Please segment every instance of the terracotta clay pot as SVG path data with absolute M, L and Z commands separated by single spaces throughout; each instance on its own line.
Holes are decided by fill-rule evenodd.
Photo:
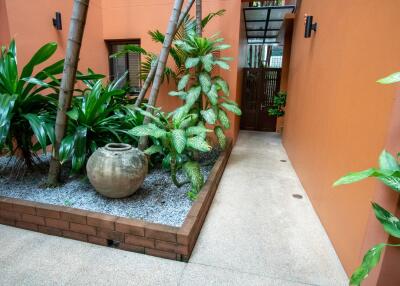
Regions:
M 127 144 L 117 143 L 113 143 L 105 145 L 107 146 L 98 149 L 89 157 L 86 168 L 89 181 L 98 192 L 103 195 L 110 198 L 121 198 L 130 196 L 136 191 L 137 191 L 142 184 L 148 171 L 148 163 L 145 154 L 139 150 Z

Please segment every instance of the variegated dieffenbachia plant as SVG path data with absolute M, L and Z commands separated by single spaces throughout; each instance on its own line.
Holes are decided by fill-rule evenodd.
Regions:
M 170 113 L 162 112 L 160 108 L 153 108 L 153 114 L 137 107 L 138 112 L 152 119 L 151 123 L 138 126 L 130 130 L 129 134 L 137 137 L 148 136 L 154 139 L 154 144 L 144 151 L 147 155 L 152 155 L 158 153 L 162 155 L 163 159 L 162 163 L 163 167 L 170 170 L 172 182 L 178 187 L 180 187 L 187 183 L 191 183 L 191 190 L 188 194 L 189 198 L 194 200 L 204 184 L 204 178 L 200 169 L 200 164 L 194 159 L 194 152 L 209 152 L 211 147 L 206 140 L 206 133 L 213 131 L 198 123 L 198 115 L 194 113 L 190 113 L 187 109 L 181 107 Z M 180 168 L 184 170 L 187 180 L 183 181 L 178 181 L 177 172 Z
M 384 149 L 379 158 L 379 168 L 372 168 L 362 171 L 348 174 L 334 183 L 334 186 L 353 183 L 365 179 L 369 177 L 373 177 L 379 180 L 393 190 L 400 193 L 400 167 L 399 163 L 400 153 L 398 153 L 396 158 L 386 151 Z M 361 285 L 362 281 L 366 279 L 371 271 L 379 262 L 383 251 L 386 246 L 399 247 L 400 244 L 395 244 L 379 243 L 367 251 L 360 266 L 355 270 L 350 279 L 350 285 Z M 400 219 L 373 201 L 372 206 L 375 216 L 382 225 L 385 231 L 393 237 L 400 238 Z M 400 71 L 377 81 L 378 83 L 385 84 L 390 84 L 400 82 Z
M 231 45 L 222 44 L 223 39 L 214 37 L 208 38 L 199 37 L 195 33 L 191 33 L 185 39 L 175 41 L 174 44 L 182 51 L 186 53 L 185 72 L 178 83 L 177 90 L 169 93 L 169 95 L 179 97 L 184 101 L 184 105 L 180 109 L 183 111 L 192 113 L 198 115 L 198 124 L 204 125 L 208 124 L 213 130 L 221 147 L 225 148 L 227 140 L 225 134 L 225 130 L 230 128 L 230 122 L 227 112 L 231 112 L 237 115 L 241 116 L 241 111 L 237 103 L 229 99 L 230 93 L 228 83 L 220 76 L 213 76 L 212 72 L 215 66 L 226 70 L 230 68 L 228 62 L 233 59 L 218 56 L 219 51 L 228 49 Z

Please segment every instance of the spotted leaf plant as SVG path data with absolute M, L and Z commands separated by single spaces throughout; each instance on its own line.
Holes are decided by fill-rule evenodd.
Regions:
M 152 155 L 158 153 L 162 155 L 163 159 L 162 163 L 163 167 L 169 169 L 171 174 L 171 179 L 176 186 L 180 187 L 187 183 L 191 183 L 191 190 L 188 194 L 189 198 L 194 200 L 204 183 L 204 178 L 201 172 L 199 163 L 193 159 L 194 152 L 207 152 L 211 150 L 211 146 L 206 142 L 206 133 L 212 131 L 198 123 L 198 115 L 194 113 L 190 113 L 187 108 L 181 107 L 170 113 L 162 112 L 160 108 L 154 108 L 153 114 L 141 109 L 137 109 L 143 116 L 147 116 L 152 119 L 152 123 L 142 125 L 135 127 L 129 131 L 129 134 L 136 137 L 147 136 L 151 137 L 155 143 L 144 152 L 148 155 Z M 181 182 L 176 173 L 182 168 L 187 179 Z
M 358 172 L 350 173 L 334 183 L 335 186 L 357 182 L 370 177 L 376 178 L 396 192 L 400 192 L 400 167 L 399 162 L 400 154 L 399 152 L 396 158 L 386 151 L 384 149 L 379 158 L 379 168 L 372 168 Z M 350 285 L 361 285 L 362 281 L 364 281 L 372 270 L 379 262 L 383 251 L 386 246 L 395 247 L 399 247 L 400 244 L 392 244 L 380 243 L 368 250 L 365 254 L 361 264 L 352 275 L 350 279 Z M 400 238 L 400 219 L 373 201 L 372 206 L 373 210 L 376 217 L 383 227 L 386 232 L 393 237 Z M 400 82 L 400 73 L 396 73 L 379 80 L 376 82 L 383 84 L 390 84 Z
M 213 75 L 213 70 L 217 67 L 226 70 L 230 68 L 228 62 L 233 59 L 218 56 L 219 51 L 228 49 L 231 45 L 222 44 L 223 39 L 214 37 L 208 38 L 199 37 L 194 33 L 188 35 L 185 39 L 175 41 L 173 44 L 185 53 L 185 64 L 186 70 L 177 85 L 177 90 L 169 93 L 169 95 L 179 97 L 185 102 L 181 108 L 182 112 L 188 112 L 198 115 L 198 120 L 196 125 L 201 126 L 206 125 L 213 129 L 216 136 L 221 147 L 225 148 L 227 140 L 225 134 L 225 130 L 230 128 L 230 121 L 227 113 L 231 112 L 240 116 L 241 111 L 237 103 L 229 99 L 229 87 L 226 81 L 220 75 Z

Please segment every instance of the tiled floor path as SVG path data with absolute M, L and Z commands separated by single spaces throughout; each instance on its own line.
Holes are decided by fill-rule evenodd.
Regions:
M 182 263 L 103 247 L 0 225 L 0 285 L 160 285 L 252 285 L 292 286 L 311 285 L 342 286 L 347 285 L 347 277 L 325 232 L 306 195 L 292 167 L 282 146 L 278 135 L 271 133 L 241 132 L 237 143 L 233 150 L 231 157 L 189 263 Z M 302 199 L 293 198 L 293 194 L 302 195 Z

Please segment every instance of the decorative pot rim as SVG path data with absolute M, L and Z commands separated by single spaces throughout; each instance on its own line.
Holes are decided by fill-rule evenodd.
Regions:
M 104 148 L 109 151 L 127 151 L 132 149 L 132 146 L 128 144 L 124 143 L 108 143 Z

